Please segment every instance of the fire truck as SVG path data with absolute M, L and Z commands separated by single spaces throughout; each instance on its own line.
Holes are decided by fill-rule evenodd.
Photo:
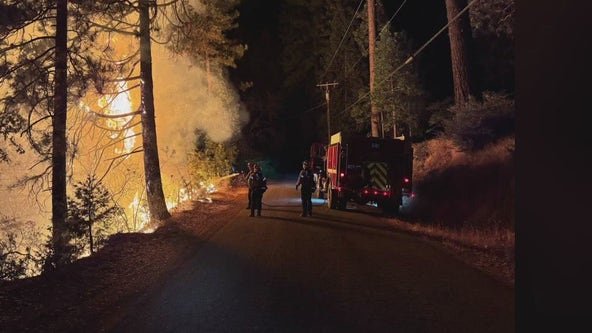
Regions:
M 346 210 L 348 202 L 352 201 L 358 204 L 376 203 L 379 208 L 387 215 L 398 214 L 403 196 L 412 196 L 412 186 L 413 150 L 410 138 L 348 137 L 344 137 L 339 132 L 331 136 L 330 142 L 326 152 L 326 172 L 328 177 L 327 200 L 330 209 Z

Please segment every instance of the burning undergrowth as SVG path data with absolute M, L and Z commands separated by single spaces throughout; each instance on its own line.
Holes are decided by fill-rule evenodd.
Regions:
M 5 309 L 0 315 L 0 324 L 6 331 L 73 332 L 108 330 L 110 326 L 120 320 L 128 301 L 145 293 L 152 287 L 157 285 L 204 242 L 242 210 L 243 202 L 246 196 L 246 187 L 228 188 L 221 184 L 218 191 L 209 195 L 211 202 L 187 201 L 172 210 L 172 217 L 151 233 L 117 233 L 108 238 L 107 245 L 91 256 L 79 260 L 57 271 L 38 277 L 0 283 L 0 308 Z

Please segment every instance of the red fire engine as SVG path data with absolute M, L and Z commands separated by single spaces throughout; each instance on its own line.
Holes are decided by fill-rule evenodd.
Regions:
M 385 214 L 397 214 L 402 203 L 402 196 L 411 195 L 412 185 L 413 150 L 410 140 L 403 138 L 399 139 L 368 137 L 356 137 L 344 138 L 339 132 L 331 136 L 331 141 L 323 158 L 326 164 L 327 184 L 326 188 L 328 204 L 331 209 L 346 209 L 348 201 L 352 201 L 362 205 L 374 201 Z

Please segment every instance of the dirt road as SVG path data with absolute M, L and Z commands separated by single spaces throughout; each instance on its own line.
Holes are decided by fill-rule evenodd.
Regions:
M 514 332 L 514 290 L 449 255 L 437 244 L 385 228 L 376 212 L 355 210 L 345 211 L 329 210 L 317 200 L 312 217 L 299 217 L 299 195 L 292 180 L 270 183 L 270 189 L 264 196 L 263 217 L 248 217 L 248 210 L 241 211 L 209 240 L 161 286 L 151 293 L 137 299 L 130 304 L 121 322 L 111 332 L 420 332 Z

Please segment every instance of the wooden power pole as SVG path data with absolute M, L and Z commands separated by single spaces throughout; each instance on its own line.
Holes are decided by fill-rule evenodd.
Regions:
M 367 4 L 368 8 L 368 34 L 369 46 L 368 50 L 369 54 L 369 68 L 370 80 L 369 84 L 370 90 L 371 119 L 371 137 L 379 137 L 382 124 L 380 114 L 375 105 L 372 97 L 374 93 L 375 69 L 375 42 L 376 38 L 375 23 L 375 16 L 374 11 L 375 9 L 374 0 L 368 0 Z
M 330 87 L 338 85 L 338 83 L 337 82 L 333 82 L 331 83 L 327 83 L 317 84 L 318 87 L 322 87 L 325 88 L 325 94 L 327 109 L 326 107 L 327 116 L 326 114 L 327 120 L 327 127 L 328 140 L 327 142 L 329 146 L 331 137 L 330 120 Z

